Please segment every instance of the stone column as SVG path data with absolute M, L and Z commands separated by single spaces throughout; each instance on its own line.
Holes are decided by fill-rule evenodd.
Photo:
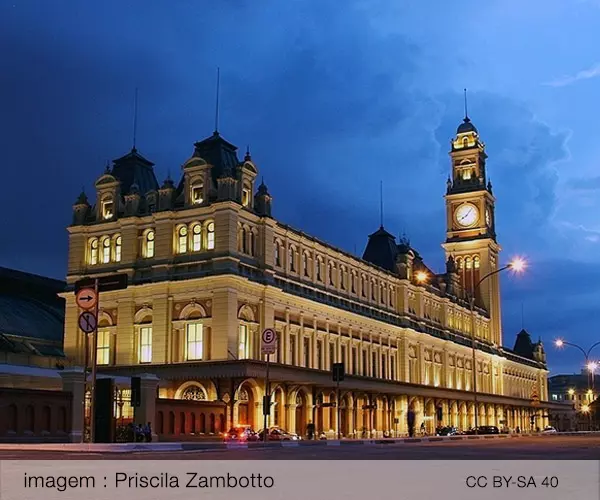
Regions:
M 72 396 L 71 407 L 71 429 L 69 435 L 69 441 L 77 443 L 82 441 L 84 423 L 83 416 L 83 408 L 85 391 L 83 369 L 79 368 L 67 368 L 59 372 L 62 380 L 62 390 L 66 392 L 70 392 Z
M 134 421 L 136 424 L 143 425 L 150 423 L 152 431 L 152 440 L 156 441 L 158 437 L 156 433 L 156 407 L 157 389 L 159 380 L 154 374 L 140 374 L 141 383 L 140 406 L 134 408 Z

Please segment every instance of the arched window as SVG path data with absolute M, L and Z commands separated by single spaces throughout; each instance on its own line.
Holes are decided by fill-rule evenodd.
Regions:
M 90 265 L 96 265 L 98 262 L 98 257 L 99 243 L 98 238 L 92 238 L 89 243 L 89 257 L 88 261 Z
M 318 281 L 322 281 L 322 260 L 319 256 L 317 259 L 317 265 L 316 272 L 317 276 L 316 276 Z
M 375 294 L 375 282 L 373 281 L 371 281 L 371 299 L 374 300 L 376 299 Z
M 155 235 L 154 230 L 148 230 L 145 235 L 144 240 L 143 256 L 146 258 L 150 258 L 154 257 L 155 241 Z
M 255 231 L 250 230 L 250 235 L 249 233 L 250 241 L 250 246 L 249 251 L 250 249 L 250 255 L 254 256 L 256 253 L 256 236 L 254 232 Z
M 351 291 L 352 293 L 356 293 L 356 274 L 357 273 L 353 272 L 351 274 Z
M 182 226 L 178 229 L 177 240 L 177 253 L 182 254 L 187 252 L 187 239 L 188 231 L 186 226 Z
M 334 276 L 335 268 L 334 264 L 330 263 L 329 266 L 329 284 L 331 285 L 335 285 L 335 281 Z
M 215 417 L 214 413 L 211 413 L 209 417 L 210 433 L 214 434 L 216 429 L 215 428 Z
M 108 236 L 104 236 L 102 240 L 102 263 L 109 263 L 110 261 L 111 247 L 110 249 L 111 244 L 110 239 Z
M 294 248 L 290 246 L 289 251 L 289 269 L 291 272 L 295 272 L 295 252 Z
M 479 256 L 475 256 L 473 260 L 473 264 L 475 269 L 479 269 L 480 265 L 480 260 Z
M 345 282 L 345 268 L 342 266 L 340 269 L 340 286 L 342 290 L 345 290 L 346 285 Z
M 249 185 L 248 184 L 244 184 L 242 191 L 242 204 L 245 208 L 250 206 L 251 198 L 251 189 Z
M 103 200 L 101 204 L 102 212 L 102 218 L 106 220 L 110 219 L 113 217 L 114 213 L 114 205 L 113 201 L 111 197 L 108 197 Z
M 467 137 L 463 137 L 462 144 L 464 148 L 468 147 L 468 139 Z
M 196 252 L 201 250 L 201 225 L 199 224 L 195 224 L 192 228 L 192 251 Z
M 122 248 L 122 240 L 120 235 L 117 235 L 115 239 L 114 240 L 114 258 L 115 262 L 120 262 L 121 260 Z
M 274 249 L 275 265 L 279 267 L 281 266 L 280 246 L 279 242 L 275 241 L 274 245 Z
M 240 233 L 240 242 L 241 252 L 243 253 L 247 253 L 247 236 L 246 229 L 242 226 Z
M 207 226 L 207 249 L 212 250 L 214 249 L 215 245 L 215 227 L 213 222 L 209 222 Z
M 203 191 L 204 191 L 204 187 L 202 182 L 197 182 L 192 185 L 191 192 L 191 200 L 192 204 L 202 204 L 204 200 L 204 196 Z
M 304 276 L 308 277 L 309 276 L 308 263 L 308 257 L 307 253 L 304 252 L 302 256 L 302 260 L 303 272 Z

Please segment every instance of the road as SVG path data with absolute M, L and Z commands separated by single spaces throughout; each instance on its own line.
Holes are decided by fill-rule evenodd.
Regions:
M 244 449 L 171 451 L 145 451 L 125 453 L 98 453 L 86 452 L 76 453 L 60 451 L 22 451 L 18 450 L 0 451 L 0 460 L 13 460 L 17 459 L 46 460 L 82 459 L 91 460 L 138 460 L 142 459 L 155 460 L 171 459 L 180 460 L 324 460 L 448 460 L 456 459 L 473 460 L 514 460 L 518 459 L 533 460 L 545 459 L 562 460 L 600 460 L 600 436 L 583 436 L 559 436 L 525 437 L 510 439 L 487 439 L 423 443 L 359 445 L 325 446 L 308 446 Z

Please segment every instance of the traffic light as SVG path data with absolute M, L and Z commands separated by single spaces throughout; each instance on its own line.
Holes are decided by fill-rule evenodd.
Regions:
M 344 367 L 344 363 L 334 363 L 332 366 L 333 381 L 336 382 L 340 382 L 344 380 L 344 374 L 345 370 Z

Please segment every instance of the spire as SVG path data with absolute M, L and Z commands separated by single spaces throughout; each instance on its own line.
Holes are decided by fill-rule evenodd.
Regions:
M 217 67 L 217 72 L 216 91 L 215 114 L 215 125 L 214 134 L 218 136 L 219 116 L 219 103 L 220 81 L 220 69 L 221 68 Z
M 105 174 L 110 174 L 110 163 L 108 159 L 106 162 L 105 170 Z
M 244 161 L 251 161 L 250 147 L 248 144 L 247 147 L 245 155 Z
M 464 102 L 465 116 L 464 121 L 466 122 L 470 121 L 469 117 L 468 117 L 467 98 L 467 90 L 465 87 L 464 92 Z
M 135 89 L 134 108 L 133 130 L 133 137 L 132 152 L 136 152 L 137 151 L 136 146 L 137 124 L 138 104 L 138 88 L 136 87 Z
M 383 220 L 384 216 L 383 207 L 383 181 L 380 181 L 380 228 L 384 229 L 382 228 L 384 227 Z

